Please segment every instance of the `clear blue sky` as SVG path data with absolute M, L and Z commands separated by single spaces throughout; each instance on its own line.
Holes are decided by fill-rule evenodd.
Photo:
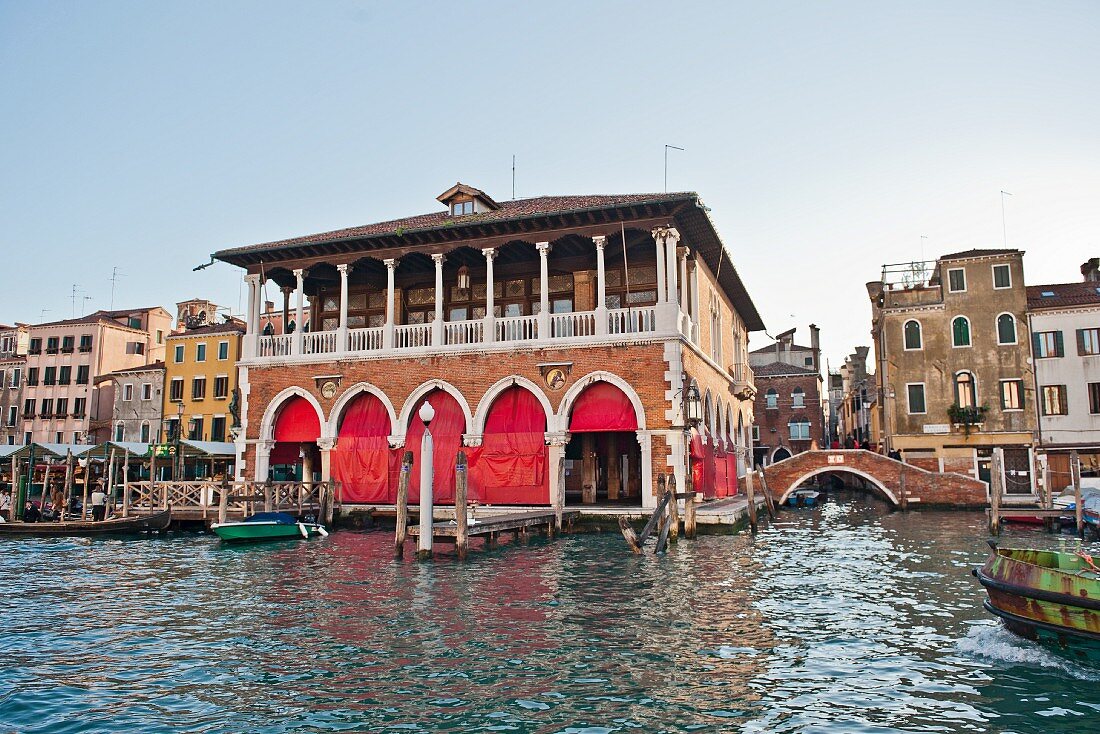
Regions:
M 5 2 L 0 2 L 0 227 L 4 277 L 0 322 L 70 317 L 72 284 L 78 285 L 77 311 L 109 306 L 111 267 L 120 267 L 116 306 L 164 304 L 199 295 L 236 308 L 240 272 L 224 264 L 191 273 L 214 250 L 434 210 L 434 197 L 458 179 L 505 199 L 510 195 L 512 154 L 518 158 L 517 195 L 660 191 L 664 143 L 685 147 L 670 160 L 669 188 L 700 192 L 772 334 L 816 320 L 834 368 L 855 343 L 868 343 L 869 309 L 864 287 L 884 263 L 918 258 L 926 234 L 926 255 L 1002 244 L 1000 193 L 1007 190 L 1008 244 L 1024 248 L 1029 283 L 1077 280 L 1079 264 L 1100 250 L 1100 2 L 801 3 L 573 2 L 542 3 L 194 2 Z

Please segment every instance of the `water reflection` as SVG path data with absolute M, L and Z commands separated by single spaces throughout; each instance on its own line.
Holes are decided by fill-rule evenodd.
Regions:
M 390 534 L 340 532 L 324 541 L 232 548 L 198 535 L 131 541 L 14 541 L 0 546 L 6 633 L 0 636 L 0 731 L 287 732 L 395 730 L 557 732 L 644 731 L 1079 731 L 1100 707 L 1094 688 L 1100 671 L 1006 634 L 986 616 L 969 569 L 985 557 L 983 517 L 977 513 L 890 512 L 879 502 L 855 495 L 832 497 L 820 510 L 787 512 L 757 536 L 712 536 L 681 543 L 665 558 L 631 555 L 616 535 L 573 536 L 473 554 L 465 564 L 448 557 L 426 564 L 392 560 Z M 1035 531 L 1021 531 L 1020 544 L 1059 543 Z

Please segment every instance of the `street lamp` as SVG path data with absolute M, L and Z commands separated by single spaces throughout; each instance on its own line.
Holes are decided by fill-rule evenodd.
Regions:
M 684 403 L 683 410 L 685 418 L 685 427 L 690 428 L 698 425 L 702 420 L 702 414 L 701 397 L 697 386 L 694 381 L 690 381 L 684 390 L 683 401 Z
M 173 479 L 177 481 L 181 479 L 180 475 L 182 464 L 180 457 L 182 433 L 182 420 L 184 412 L 184 407 L 181 401 L 177 406 L 177 419 L 174 426 L 174 450 L 175 448 L 174 459 Z

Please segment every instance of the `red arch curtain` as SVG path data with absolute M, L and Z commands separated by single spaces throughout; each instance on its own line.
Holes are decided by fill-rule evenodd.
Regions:
M 549 504 L 549 487 L 547 479 L 548 450 L 545 444 L 546 418 L 544 409 L 534 394 L 522 387 L 514 386 L 501 393 L 492 404 L 487 417 L 481 448 L 470 449 L 469 494 L 472 499 L 491 504 Z
M 340 482 L 343 500 L 347 502 L 382 503 L 396 502 L 396 482 L 393 474 L 399 470 L 399 452 L 391 451 L 388 443 L 391 427 L 388 411 L 380 399 L 375 395 L 364 393 L 353 400 L 346 410 L 339 428 L 337 444 L 331 455 L 333 480 Z
M 714 446 L 715 470 L 715 497 L 722 498 L 728 496 L 728 469 L 727 452 L 723 440 L 718 437 L 713 437 Z
M 273 437 L 276 443 L 269 460 L 271 464 L 297 464 L 302 443 L 315 443 L 320 436 L 320 420 L 314 407 L 309 401 L 299 395 L 289 399 L 280 410 L 275 423 Z
M 413 452 L 414 462 L 409 485 L 409 503 L 418 503 L 420 488 L 420 454 L 425 425 L 418 414 L 424 402 L 429 401 L 436 412 L 431 424 L 431 431 L 433 438 L 434 459 L 433 504 L 454 503 L 455 462 L 462 443 L 462 435 L 466 429 L 464 413 L 458 401 L 448 393 L 437 389 L 420 399 L 415 406 L 406 435 L 405 449 Z
M 739 493 L 739 483 L 737 461 L 737 448 L 735 443 L 728 433 L 726 436 L 727 454 L 726 458 L 727 484 L 727 496 L 733 496 Z
M 587 387 L 576 401 L 572 409 L 569 427 L 570 432 L 593 432 L 634 431 L 638 429 L 636 414 L 630 400 L 621 389 L 607 382 L 599 381 Z

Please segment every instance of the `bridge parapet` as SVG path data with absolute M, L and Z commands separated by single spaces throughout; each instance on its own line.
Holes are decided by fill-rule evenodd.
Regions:
M 781 503 L 802 483 L 813 477 L 829 473 L 848 473 L 865 479 L 893 506 L 904 508 L 917 503 L 927 506 L 982 507 L 988 505 L 988 488 L 984 482 L 960 474 L 931 471 L 866 450 L 856 449 L 806 451 L 762 469 L 766 484 L 775 501 Z

